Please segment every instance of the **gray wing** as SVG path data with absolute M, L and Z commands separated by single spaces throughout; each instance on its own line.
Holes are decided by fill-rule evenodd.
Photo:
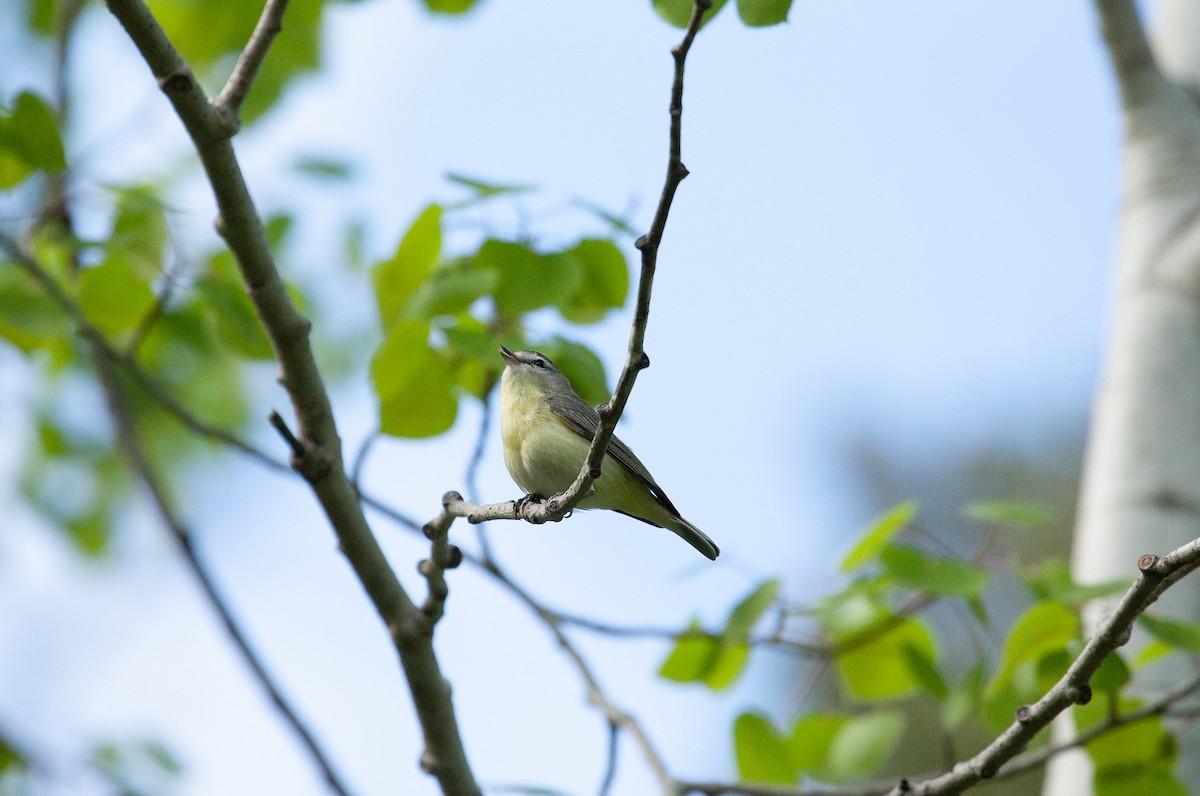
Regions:
M 599 413 L 575 394 L 569 395 L 556 395 L 548 398 L 548 404 L 553 413 L 564 420 L 572 430 L 590 441 L 594 437 L 599 424 Z M 638 480 L 646 485 L 655 499 L 678 518 L 680 514 L 646 468 L 628 447 L 614 435 L 610 441 L 607 452 L 629 471 Z

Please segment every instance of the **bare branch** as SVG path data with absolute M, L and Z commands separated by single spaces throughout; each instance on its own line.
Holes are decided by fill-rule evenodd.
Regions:
M 1126 108 L 1141 104 L 1147 96 L 1146 80 L 1165 81 L 1158 67 L 1142 26 L 1133 0 L 1094 0 L 1100 17 L 1102 32 L 1112 66 L 1119 83 Z
M 520 517 L 534 523 L 562 520 L 591 490 L 593 481 L 600 477 L 602 463 L 610 441 L 633 388 L 637 373 L 649 366 L 649 359 L 644 350 L 644 342 L 658 251 L 676 189 L 688 173 L 681 160 L 682 103 L 685 62 L 705 12 L 711 7 L 711 0 L 696 0 L 683 40 L 672 51 L 674 62 L 674 80 L 669 109 L 670 116 L 669 155 L 667 173 L 658 205 L 649 231 L 635 243 L 641 254 L 641 272 L 626 361 L 612 397 L 598 408 L 600 421 L 587 456 L 577 477 L 567 489 L 542 503 L 524 502 Z M 511 515 L 497 514 L 489 519 L 515 519 L 519 515 L 515 511 Z
M 211 104 L 231 127 L 231 133 L 240 128 L 240 109 L 276 35 L 282 30 L 282 19 L 289 0 L 267 0 L 251 37 L 240 55 L 233 71 L 226 84 Z
M 217 227 L 237 261 L 245 286 L 280 365 L 279 379 L 291 398 L 303 451 L 303 472 L 337 536 L 340 549 L 350 563 L 390 635 L 400 657 L 425 740 L 424 768 L 438 779 L 443 792 L 469 796 L 480 792 L 466 757 L 447 684 L 432 646 L 432 636 L 424 631 L 423 614 L 402 587 L 366 521 L 358 495 L 345 473 L 341 443 L 327 392 L 309 342 L 310 322 L 296 309 L 279 274 L 262 225 L 230 141 L 232 132 L 215 107 L 211 107 L 188 67 L 141 0 L 107 0 L 108 8 L 123 26 L 149 66 L 192 139 L 214 193 L 219 212 Z
M 448 532 L 456 517 L 444 510 L 441 514 L 422 528 L 425 536 L 431 540 L 431 557 L 421 561 L 417 570 L 427 579 L 429 592 L 422 609 L 431 629 L 443 617 L 445 602 L 448 596 L 448 587 L 444 574 L 445 570 L 458 567 L 464 558 L 461 550 L 448 542 Z M 462 497 L 455 492 L 449 492 L 443 498 L 443 504 Z

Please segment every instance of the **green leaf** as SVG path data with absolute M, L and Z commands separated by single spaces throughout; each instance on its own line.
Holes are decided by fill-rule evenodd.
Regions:
M 1183 795 L 1187 793 L 1172 774 L 1178 759 L 1178 745 L 1173 735 L 1166 728 L 1161 717 L 1152 717 L 1109 730 L 1088 742 L 1085 747 L 1095 767 L 1092 791 L 1100 796 Z M 1079 731 L 1084 732 L 1107 721 L 1112 708 L 1107 700 L 1094 700 L 1086 706 L 1076 706 L 1073 710 Z M 1121 698 L 1115 707 L 1118 713 L 1126 713 L 1142 707 L 1142 702 Z
M 1041 602 L 1030 607 L 1015 623 L 1006 640 L 1000 668 L 988 689 L 989 694 L 994 695 L 1012 679 L 1018 668 L 1027 663 L 1036 664 L 1044 655 L 1065 649 L 1079 634 L 1079 616 L 1073 611 L 1058 602 Z
M 611 240 L 599 239 L 584 239 L 564 253 L 574 258 L 581 264 L 582 278 L 576 290 L 558 305 L 563 316 L 574 323 L 587 324 L 601 321 L 609 310 L 623 306 L 627 297 L 629 276 L 627 263 L 624 254 Z
M 56 304 L 33 279 L 12 265 L 0 263 L 0 336 L 25 353 L 49 347 L 52 343 L 68 339 L 72 332 L 72 325 Z
M 841 572 L 850 572 L 858 569 L 876 559 L 884 547 L 894 536 L 911 522 L 916 512 L 915 501 L 907 500 L 895 506 L 875 518 L 855 546 L 843 560 L 840 566 Z
M 724 639 L 718 643 L 718 650 L 704 677 L 704 681 L 707 687 L 714 691 L 725 690 L 734 683 L 743 670 L 749 658 L 749 645 L 745 643 L 733 642 Z
M 1140 625 L 1158 640 L 1172 647 L 1190 652 L 1200 652 L 1200 624 L 1162 617 L 1155 617 L 1144 613 L 1137 619 Z
M 306 155 L 297 159 L 294 165 L 295 169 L 302 174 L 322 180 L 333 181 L 343 181 L 354 177 L 354 166 L 346 161 L 334 158 L 312 155 Z
M 694 6 L 693 0 L 653 0 L 653 8 L 660 17 L 673 26 L 684 29 L 689 23 Z M 726 0 L 714 0 L 710 9 L 706 12 L 701 25 L 707 25 L 725 4 Z
M 435 14 L 458 15 L 463 14 L 472 9 L 478 0 L 424 0 L 426 6 L 428 10 Z
M 591 214 L 609 226 L 613 232 L 617 232 L 635 238 L 639 234 L 625 219 L 595 204 L 579 198 L 573 198 L 571 204 Z
M 550 343 L 541 347 L 542 353 L 549 357 L 568 379 L 574 389 L 585 401 L 594 406 L 608 400 L 611 394 L 608 387 L 603 363 L 596 354 L 584 345 L 556 336 Z
M 1081 606 L 1088 601 L 1121 593 L 1127 590 L 1132 583 L 1132 579 L 1124 578 L 1091 585 L 1082 585 L 1075 582 L 1066 563 L 1056 558 L 1041 563 L 1039 566 L 1028 568 L 1023 572 L 1023 577 L 1035 596 L 1042 600 L 1050 600 L 1073 606 Z
M 373 278 L 382 327 L 386 332 L 400 316 L 406 304 L 431 271 L 440 253 L 442 242 L 441 226 L 442 208 L 435 204 L 427 207 L 420 213 L 403 237 L 393 257 L 377 264 L 373 272 Z
M 919 647 L 910 643 L 901 644 L 900 650 L 915 680 L 932 696 L 938 700 L 945 700 L 949 694 L 949 690 L 932 657 Z
M 82 271 L 79 281 L 79 304 L 90 321 L 103 332 L 116 333 L 133 330 L 146 315 L 156 300 L 148 284 L 139 277 L 134 269 L 126 259 L 109 258 L 99 265 Z
M 983 523 L 1029 527 L 1042 526 L 1056 521 L 1057 517 L 1054 511 L 1047 507 L 1033 503 L 1014 501 L 982 501 L 968 504 L 964 509 L 963 514 L 967 519 Z
M 907 646 L 914 649 L 906 655 L 921 654 L 932 661 L 935 654 L 934 642 L 928 630 L 918 621 L 908 618 L 895 619 L 879 607 L 874 622 L 864 629 L 851 634 L 833 634 L 834 644 L 852 642 L 848 649 L 836 653 L 835 665 L 848 691 L 856 698 L 866 700 L 892 699 L 910 693 L 923 685 L 912 670 L 904 651 Z
M 471 189 L 475 199 L 484 199 L 496 196 L 527 193 L 536 189 L 533 185 L 494 183 L 456 173 L 446 173 L 445 178 L 450 182 Z
M 880 559 L 885 571 L 901 585 L 914 590 L 940 595 L 956 596 L 966 598 L 979 597 L 989 589 L 991 584 L 991 574 L 985 569 L 962 561 L 934 558 L 910 546 L 889 543 L 881 552 Z
M 1174 651 L 1174 647 L 1156 639 L 1149 642 L 1138 654 L 1133 661 L 1134 668 L 1140 668 L 1170 654 Z
M 796 721 L 787 740 L 787 745 L 791 762 L 798 774 L 827 772 L 829 751 L 837 734 L 847 721 L 847 716 L 817 713 L 803 716 Z
M 737 718 L 734 725 L 734 743 L 740 780 L 747 782 L 756 782 L 782 784 L 791 784 L 797 779 L 798 773 L 791 762 L 788 745 L 765 716 L 754 713 L 744 713 Z
M 417 438 L 437 435 L 447 430 L 453 425 L 457 412 L 457 400 L 453 392 L 455 384 L 454 372 L 428 344 L 429 324 L 421 321 L 402 321 L 394 324 L 372 358 L 370 372 L 380 403 L 379 426 L 383 433 L 399 437 Z
M 65 151 L 59 134 L 56 114 L 46 101 L 31 92 L 22 92 L 16 98 L 11 111 L 0 115 L 4 119 L 0 124 L 0 150 L 7 151 L 22 162 L 35 169 L 54 172 L 65 168 Z
M 986 674 L 983 662 L 975 666 L 964 676 L 963 680 L 950 691 L 942 707 L 942 717 L 947 729 L 952 732 L 958 729 L 965 721 L 976 713 L 981 702 Z
M 762 27 L 775 25 L 786 21 L 793 0 L 738 0 L 737 4 L 739 16 L 748 27 Z
M 443 315 L 451 315 L 466 311 L 476 300 L 494 290 L 498 282 L 497 273 L 484 269 L 473 269 L 459 265 L 436 269 L 425 282 L 420 285 L 405 307 L 403 315 L 406 319 L 431 319 Z
M 693 619 L 687 629 L 686 634 L 678 639 L 673 649 L 661 666 L 658 673 L 664 679 L 682 683 L 698 682 L 704 679 L 712 667 L 720 646 L 718 639 L 714 636 L 701 634 L 701 628 L 697 620 Z
M 840 781 L 865 778 L 877 771 L 896 749 L 903 733 L 905 721 L 900 712 L 877 712 L 848 718 L 835 735 L 829 751 L 827 768 L 833 780 Z
M 164 207 L 154 188 L 147 186 L 135 186 L 118 190 L 113 229 L 108 244 L 108 249 L 119 251 L 130 263 L 141 278 L 149 279 L 161 273 L 163 256 L 169 235 Z
M 236 267 L 230 254 L 222 250 L 210 260 L 209 272 L 196 281 L 196 290 L 222 344 L 241 355 L 253 360 L 268 360 L 274 357 L 273 350 L 255 310 L 252 302 L 236 273 Z
M 565 254 L 541 254 L 522 244 L 488 239 L 481 247 L 477 256 L 478 266 L 497 272 L 499 279 L 494 295 L 497 308 L 503 314 L 515 316 L 546 306 L 556 305 L 574 292 L 582 279 L 582 267 L 578 260 Z
M 1115 651 L 1106 657 L 1099 668 L 1090 680 L 1090 685 L 1093 689 L 1115 693 L 1120 691 L 1132 679 L 1130 670 L 1119 653 Z
M 731 612 L 725 632 L 726 637 L 733 639 L 748 640 L 754 627 L 775 602 L 779 591 L 780 583 L 779 579 L 770 579 L 761 583 L 739 602 Z

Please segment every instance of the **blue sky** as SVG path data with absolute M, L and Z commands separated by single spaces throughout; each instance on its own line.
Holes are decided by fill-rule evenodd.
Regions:
M 797 3 L 786 26 L 748 31 L 729 8 L 699 36 L 688 65 L 683 157 L 692 174 L 680 189 L 663 243 L 646 346 L 654 364 L 639 379 L 621 431 L 687 516 L 721 544 L 722 562 L 711 566 L 671 535 L 613 515 L 579 514 L 559 526 L 500 525 L 491 530 L 503 561 L 548 604 L 619 622 L 682 626 L 693 613 L 715 621 L 758 576 L 783 574 L 789 596 L 808 599 L 827 590 L 851 534 L 884 506 L 858 504 L 839 466 L 839 444 L 866 428 L 902 457 L 1000 441 L 1035 447 L 1047 419 L 1087 409 L 1106 332 L 1119 194 L 1119 115 L 1089 4 L 943 2 Z M 464 20 L 432 20 L 407 1 L 333 6 L 325 51 L 328 69 L 296 86 L 279 109 L 236 141 L 254 194 L 266 211 L 295 201 L 297 178 L 284 174 L 300 152 L 349 156 L 360 177 L 348 186 L 302 194 L 301 253 L 283 266 L 320 279 L 339 215 L 365 215 L 372 255 L 384 255 L 425 202 L 457 196 L 442 178 L 448 170 L 543 187 L 531 210 L 534 230 L 547 242 L 601 231 L 586 215 L 562 210 L 576 195 L 617 211 L 636 203 L 635 226 L 647 225 L 664 173 L 671 46 L 679 37 L 641 2 L 596 4 L 492 0 Z M 42 744 L 69 749 L 73 737 L 161 735 L 186 761 L 185 793 L 321 792 L 320 784 L 233 657 L 150 515 L 132 513 L 119 561 L 81 565 L 27 514 L 0 547 L 0 600 L 34 607 L 0 616 L 0 683 L 8 683 L 0 717 L 34 721 Z M 237 461 L 206 469 L 184 503 L 205 557 L 266 658 L 360 793 L 434 793 L 414 764 L 420 747 L 393 653 L 303 486 Z M 516 603 L 465 569 L 453 575 L 451 603 L 437 636 L 478 776 L 486 783 L 525 781 L 590 794 L 599 782 L 607 732 L 565 660 Z M 757 657 L 744 683 L 719 697 L 655 680 L 662 645 L 581 640 L 615 701 L 640 715 L 678 775 L 731 777 L 731 716 L 750 706 L 787 718 L 761 685 L 779 662 Z M 107 75 L 79 100 L 96 185 L 186 165 L 181 131 L 112 21 L 97 7 L 87 20 L 79 72 Z M 444 490 L 460 488 L 479 413 L 466 405 L 458 429 L 432 442 L 381 442 L 368 470 L 368 486 L 417 516 L 432 517 Z M 339 389 L 336 409 L 351 451 L 372 426 L 373 405 L 366 383 Z M 195 181 L 178 195 L 176 233 L 190 242 L 211 236 L 212 202 Z M 616 370 L 624 354 L 629 318 L 626 312 L 580 335 Z M 381 522 L 377 529 L 407 586 L 421 592 L 414 568 L 424 546 Z M 515 497 L 493 432 L 479 480 L 485 500 Z M 624 742 L 618 794 L 648 793 L 652 782 L 633 745 Z M 0 386 L 30 398 L 18 362 L 0 356 Z M 261 393 L 278 406 L 285 401 L 264 369 Z M 503 205 L 487 211 L 488 224 L 512 224 Z M 0 410 L 0 425 L 21 424 L 16 404 Z

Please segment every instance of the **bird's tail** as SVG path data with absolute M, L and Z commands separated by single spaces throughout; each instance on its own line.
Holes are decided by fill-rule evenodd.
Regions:
M 701 553 L 711 560 L 715 560 L 718 556 L 720 551 L 716 544 L 705 534 L 693 525 L 682 518 L 677 516 L 672 518 L 671 522 L 664 526 L 678 535 Z

